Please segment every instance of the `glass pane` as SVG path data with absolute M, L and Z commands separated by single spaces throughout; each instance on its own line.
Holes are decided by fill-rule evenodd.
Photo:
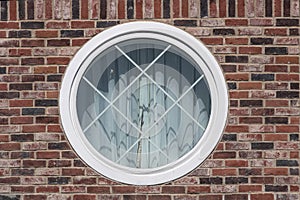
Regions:
M 84 76 L 89 81 L 81 80 L 77 100 L 77 110 L 83 131 L 85 129 L 85 135 L 94 148 L 101 154 L 115 163 L 128 167 L 137 168 L 151 168 L 160 167 L 175 161 L 190 151 L 201 138 L 208 124 L 211 106 L 210 93 L 203 73 L 191 57 L 176 47 L 163 41 L 151 39 L 136 39 L 122 42 L 108 49 L 96 57 L 89 66 Z M 88 118 L 84 113 L 89 111 L 94 113 Z M 99 92 L 107 98 L 108 102 L 98 94 Z M 197 84 L 193 85 L 197 80 Z

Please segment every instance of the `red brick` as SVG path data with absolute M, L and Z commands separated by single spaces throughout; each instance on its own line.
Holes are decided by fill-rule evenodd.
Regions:
M 162 189 L 162 193 L 173 194 L 181 194 L 185 193 L 185 187 L 181 186 L 163 186 Z
M 18 22 L 0 22 L 0 25 L 1 29 L 19 29 L 19 27 L 20 27 Z
M 274 59 L 276 59 L 276 63 L 279 64 L 298 64 L 299 62 L 299 56 L 279 56 Z
M 287 141 L 288 137 L 288 135 L 284 134 L 267 134 L 265 135 L 264 136 L 264 141 Z
M 295 126 L 288 125 L 284 126 L 276 126 L 276 132 L 281 133 L 291 133 L 295 132 L 295 133 L 299 132 L 299 126 Z
M 68 169 L 62 169 L 62 175 L 65 176 L 75 176 L 84 175 L 85 172 L 84 169 L 74 168 L 70 168 Z
M 236 176 L 237 174 L 237 170 L 235 169 L 212 169 L 212 174 L 215 176 Z
M 47 195 L 25 195 L 24 198 L 24 200 L 47 200 Z
M 267 194 L 261 193 L 257 193 L 255 194 L 251 194 L 251 200 L 263 200 L 261 199 L 268 200 L 274 200 L 274 195 L 272 194 L 265 193 Z
M 173 18 L 179 18 L 180 16 L 180 1 L 178 0 L 174 0 L 173 3 Z M 159 7 L 160 9 L 160 6 Z
M 248 24 L 248 20 L 246 19 L 226 19 L 225 21 L 225 25 L 228 26 L 247 26 Z
M 56 65 L 66 65 L 70 62 L 70 58 L 62 57 L 48 57 L 47 60 L 47 64 L 51 65 L 55 64 Z
M 244 160 L 225 160 L 225 165 L 228 167 L 247 167 L 248 165 L 248 161 Z
M 46 28 L 53 29 L 65 29 L 70 28 L 70 26 L 69 22 L 62 22 L 64 21 L 60 22 L 58 21 L 52 22 L 54 21 L 50 22 L 52 21 L 46 23 Z
M 36 192 L 39 193 L 58 193 L 59 191 L 59 187 L 57 186 L 39 186 L 36 188 Z
M 44 30 L 40 30 L 35 32 L 36 37 L 41 38 L 54 38 L 58 37 L 58 31 L 54 30 L 46 30 L 48 31 Z
M 242 54 L 261 54 L 262 52 L 262 48 L 260 47 L 239 47 L 239 53 Z
M 135 191 L 135 187 L 131 186 L 113 186 L 112 188 L 112 192 L 114 193 L 118 193 L 122 194 L 127 193 L 134 193 Z
M 287 34 L 288 29 L 284 28 L 269 28 L 265 29 L 265 34 L 268 36 L 286 36 Z
M 87 192 L 90 193 L 105 194 L 109 194 L 110 192 L 110 187 L 104 186 L 89 186 L 91 187 L 87 187 Z
M 223 38 L 201 38 L 201 40 L 204 44 L 209 45 L 218 45 L 223 44 Z
M 225 41 L 226 44 L 230 44 L 241 45 L 247 45 L 249 43 L 248 38 L 226 38 Z
M 16 193 L 34 193 L 34 187 L 32 186 L 11 186 L 11 192 Z
M 84 28 L 94 28 L 95 26 L 95 25 L 94 21 L 72 21 L 71 24 L 71 28 L 77 28 L 75 29 Z
M 257 192 L 261 192 L 262 190 L 262 186 L 260 185 L 240 185 L 239 188 L 239 192 L 248 192 L 246 193 L 253 192 L 251 193 Z
M 21 146 L 20 143 L 16 143 L 10 142 L 8 143 L 0 143 L 0 147 L 1 151 L 13 151 L 20 150 Z
M 32 124 L 33 122 L 33 117 L 11 117 L 10 119 L 10 123 L 13 124 Z
M 210 187 L 208 186 L 188 186 L 187 189 L 187 193 L 190 194 L 194 194 L 209 193 L 210 191 Z
M 89 17 L 89 5 L 88 1 L 82 0 L 81 1 L 81 19 L 88 19 Z
M 239 84 L 238 82 L 238 87 L 240 90 L 244 90 L 257 89 L 262 89 L 262 83 L 260 82 L 240 82 Z
M 60 154 L 59 152 L 45 151 L 43 152 L 37 152 L 37 159 L 51 159 L 60 158 Z
M 265 174 L 263 175 L 268 175 L 283 176 L 287 176 L 288 174 L 288 168 L 265 168 L 263 173 Z
M 189 8 L 188 7 L 189 3 L 188 0 L 182 0 L 181 3 L 182 1 L 181 6 L 181 16 L 185 18 L 188 17 L 189 13 L 188 12 Z

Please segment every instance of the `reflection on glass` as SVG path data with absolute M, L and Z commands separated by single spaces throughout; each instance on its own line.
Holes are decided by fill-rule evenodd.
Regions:
M 101 155 L 118 164 L 133 168 L 151 168 L 160 167 L 175 161 L 190 151 L 200 140 L 208 124 L 210 113 L 210 92 L 202 72 L 195 62 L 186 54 L 174 46 L 162 41 L 150 39 L 137 39 L 123 42 L 106 50 L 95 58 L 86 71 L 83 78 L 80 82 L 79 89 L 77 93 L 77 110 L 79 122 L 86 137 L 91 144 Z

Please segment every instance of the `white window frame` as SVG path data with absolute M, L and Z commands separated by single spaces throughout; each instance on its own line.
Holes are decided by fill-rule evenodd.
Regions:
M 59 102 L 61 121 L 66 136 L 74 150 L 84 162 L 101 174 L 111 179 L 124 183 L 138 185 L 149 185 L 165 183 L 183 176 L 191 171 L 201 164 L 210 154 L 216 146 L 220 139 L 226 124 L 228 109 L 228 95 L 226 83 L 221 69 L 215 58 L 201 42 L 181 29 L 166 24 L 155 22 L 131 22 L 124 24 L 115 26 L 102 32 L 91 39 L 79 50 L 71 61 L 65 73 L 61 88 Z M 161 167 L 148 169 L 139 169 L 122 166 L 112 162 L 103 156 L 93 148 L 84 135 L 77 118 L 76 107 L 76 92 L 78 88 L 79 82 L 90 63 L 97 55 L 113 45 L 126 40 L 137 38 L 137 37 L 154 38 L 158 38 L 178 47 L 192 57 L 201 68 L 207 81 L 211 94 L 211 113 L 208 125 L 202 137 L 193 149 L 185 155 L 174 162 Z

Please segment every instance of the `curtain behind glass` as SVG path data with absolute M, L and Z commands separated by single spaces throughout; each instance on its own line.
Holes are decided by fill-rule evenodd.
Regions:
M 81 80 L 77 96 L 77 110 L 81 126 L 84 129 L 95 121 L 84 133 L 86 137 L 95 149 L 108 159 L 125 166 L 136 168 L 152 168 L 162 166 L 176 160 L 184 155 L 194 147 L 201 137 L 204 131 L 177 105 L 172 107 L 165 116 L 161 117 L 174 103 L 172 99 L 176 100 L 202 75 L 194 67 L 192 62 L 188 60 L 186 55 L 181 55 L 175 47 L 168 51 L 146 72 L 161 88 L 152 83 L 150 79 L 143 75 L 128 88 L 127 87 L 141 72 L 129 60 L 113 47 L 95 59 L 84 76 L 108 99 L 112 101 L 118 96 L 118 100 L 113 104 L 117 109 L 110 107 L 99 117 L 102 112 L 109 105 L 86 81 Z M 210 95 L 205 81 L 200 81 L 195 87 L 183 97 L 179 103 L 192 117 L 204 127 L 207 125 L 210 112 Z M 142 40 L 138 42 L 129 42 L 119 45 L 122 50 L 139 66 L 144 70 L 168 45 L 161 42 Z M 167 96 L 161 89 L 166 90 Z M 126 92 L 119 96 L 126 88 Z M 144 138 L 138 141 L 140 137 Z

